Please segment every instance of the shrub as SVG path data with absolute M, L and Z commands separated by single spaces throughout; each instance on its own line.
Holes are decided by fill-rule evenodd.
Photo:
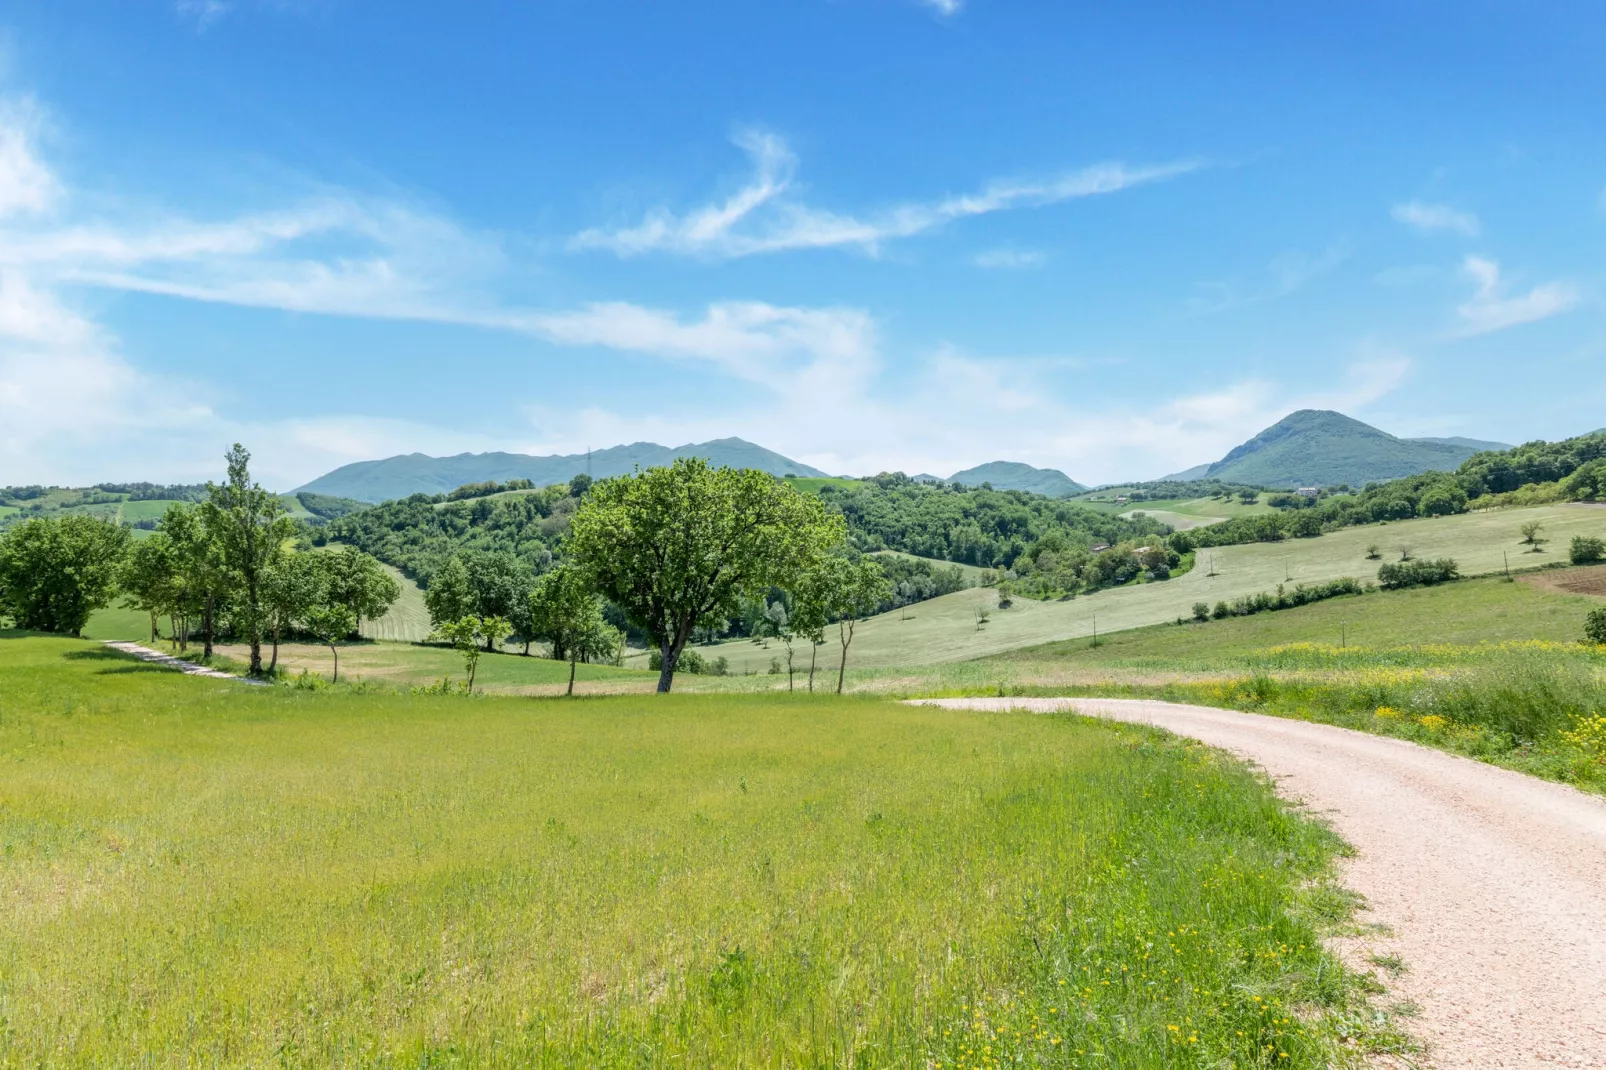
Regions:
M 695 674 L 706 674 L 710 672 L 710 667 L 701 654 L 687 646 L 682 652 L 676 665 L 676 672 Z M 649 669 L 653 671 L 662 671 L 662 658 L 661 651 L 655 649 L 649 655 Z
M 1577 565 L 1597 563 L 1606 560 L 1606 540 L 1591 536 L 1576 536 L 1571 541 L 1569 554 L 1571 563 Z
M 1204 602 L 1195 602 L 1192 607 L 1193 620 L 1198 621 L 1208 621 L 1210 614 L 1210 607 L 1208 603 Z
M 1586 618 L 1584 631 L 1586 641 L 1598 645 L 1606 645 L 1606 608 L 1599 608 L 1591 611 Z
M 1212 616 L 1216 619 L 1224 619 L 1230 616 L 1232 612 L 1231 608 L 1226 601 L 1218 601 L 1213 609 Z
M 1398 589 L 1443 583 L 1459 578 L 1458 565 L 1453 559 L 1443 558 L 1435 560 L 1407 560 L 1384 564 L 1378 571 L 1378 582 L 1384 589 Z

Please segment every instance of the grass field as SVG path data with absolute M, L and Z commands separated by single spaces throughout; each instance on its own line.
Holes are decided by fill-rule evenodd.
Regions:
M 423 642 L 433 630 L 422 591 L 417 584 L 392 566 L 383 565 L 384 570 L 398 583 L 401 595 L 382 618 L 362 622 L 360 633 L 367 638 L 398 642 Z
M 923 561 L 934 567 L 944 569 L 957 567 L 968 583 L 975 587 L 981 584 L 984 574 L 991 570 L 968 564 L 924 557 L 899 551 L 884 550 L 886 551 L 872 551 L 869 556 L 885 556 L 902 558 L 914 561 Z
M 1327 1066 L 1356 1057 L 1340 1034 L 1384 1043 L 1350 976 L 1319 946 L 1318 927 L 1345 916 L 1348 901 L 1325 882 L 1337 843 L 1233 761 L 1155 733 L 1059 716 L 985 715 L 872 701 L 690 696 L 540 702 L 265 688 L 183 677 L 80 641 L 0 635 L 0 874 L 0 1062 L 7 1065 L 1002 1066 Z
M 1576 534 L 1606 535 L 1606 506 L 1562 505 L 1486 512 L 1344 529 L 1315 538 L 1200 550 L 1195 568 L 1174 580 L 1106 590 L 1067 601 L 1043 603 L 1019 598 L 1010 610 L 996 610 L 996 592 L 977 588 L 927 601 L 862 622 L 850 653 L 850 666 L 892 668 L 964 661 L 1050 642 L 1144 627 L 1189 615 L 1193 602 L 1226 600 L 1276 588 L 1280 583 L 1313 583 L 1344 577 L 1373 578 L 1381 561 L 1366 560 L 1366 546 L 1377 543 L 1384 561 L 1397 558 L 1399 547 L 1408 545 L 1418 558 L 1453 557 L 1467 575 L 1501 570 L 1508 559 L 1514 570 L 1565 560 L 1566 541 Z M 708 656 L 726 655 L 735 671 L 766 668 L 774 652 L 744 641 L 700 649 Z M 1519 524 L 1528 519 L 1542 520 L 1551 543 L 1547 553 L 1526 553 L 1520 543 Z M 834 672 L 837 662 L 834 644 L 820 650 Z M 978 626 L 975 612 L 979 606 L 990 610 L 988 623 Z

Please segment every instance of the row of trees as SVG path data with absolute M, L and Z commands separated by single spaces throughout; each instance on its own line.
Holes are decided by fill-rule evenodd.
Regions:
M 357 630 L 361 620 L 382 616 L 399 595 L 399 587 L 374 558 L 353 550 L 313 553 L 293 549 L 298 530 L 279 498 L 251 480 L 248 452 L 237 443 L 227 455 L 228 477 L 223 484 L 207 484 L 205 498 L 193 506 L 176 503 L 168 508 L 154 534 L 136 543 L 126 529 L 94 517 L 33 518 L 13 528 L 0 539 L 0 605 L 19 627 L 78 635 L 92 613 L 122 594 L 128 606 L 148 613 L 153 642 L 162 616 L 170 619 L 172 640 L 183 650 L 198 631 L 207 658 L 219 633 L 226 631 L 249 645 L 249 673 L 263 674 L 262 646 L 272 644 L 271 673 L 277 666 L 279 641 L 289 632 L 306 632 L 331 645 Z

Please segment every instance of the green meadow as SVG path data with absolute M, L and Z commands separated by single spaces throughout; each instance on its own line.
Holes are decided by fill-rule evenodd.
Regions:
M 0 1065 L 287 1066 L 1331 1066 L 1393 1041 L 1354 977 L 1321 948 L 1321 932 L 1346 917 L 1349 902 L 1327 882 L 1339 843 L 1237 762 L 1159 733 L 1063 716 L 981 715 L 860 698 L 683 695 L 569 700 L 413 695 L 369 687 L 308 690 L 183 677 L 83 641 L 0 632 L 0 1023 Z
M 967 589 L 863 621 L 859 626 L 849 654 L 849 668 L 902 669 L 966 661 L 1053 642 L 1130 630 L 1190 616 L 1193 603 L 1228 600 L 1299 583 L 1317 583 L 1344 577 L 1371 579 L 1384 561 L 1397 559 L 1403 549 L 1418 558 L 1452 557 L 1465 575 L 1531 568 L 1566 561 L 1566 541 L 1578 534 L 1606 535 L 1606 506 L 1574 504 L 1485 512 L 1347 528 L 1314 538 L 1200 549 L 1193 569 L 1172 580 L 1113 588 L 1063 601 L 1039 602 L 1019 597 L 1008 610 L 999 610 L 994 589 Z M 777 651 L 744 640 L 699 649 L 705 657 L 726 656 L 734 672 L 764 671 Z M 1549 542 L 1543 552 L 1533 554 L 1520 542 L 1519 525 L 1532 518 L 1543 522 Z M 834 641 L 821 648 L 821 658 L 834 675 L 838 660 Z M 1381 558 L 1369 559 L 1366 551 L 1375 543 Z M 977 616 L 984 609 L 988 615 L 984 624 Z

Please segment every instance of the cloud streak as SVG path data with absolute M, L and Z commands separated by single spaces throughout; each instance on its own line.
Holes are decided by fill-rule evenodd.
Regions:
M 1114 192 L 1183 175 L 1203 167 L 1199 160 L 1135 166 L 1110 161 L 1038 180 L 997 180 L 973 193 L 901 205 L 863 216 L 810 207 L 795 197 L 798 160 L 780 136 L 760 130 L 744 130 L 733 139 L 753 164 L 747 183 L 727 199 L 679 214 L 663 208 L 652 210 L 639 223 L 616 228 L 591 228 L 577 234 L 569 241 L 570 250 L 602 250 L 627 258 L 657 252 L 721 260 L 795 250 L 849 247 L 876 256 L 887 242 L 914 236 L 958 220 L 1005 211 L 1038 207 Z
M 1395 220 L 1425 232 L 1447 231 L 1475 238 L 1481 233 L 1481 222 L 1475 214 L 1459 210 L 1447 205 L 1426 203 L 1414 200 L 1396 205 L 1391 209 L 1391 215 Z
M 1537 285 L 1523 295 L 1506 296 L 1497 261 L 1468 255 L 1463 262 L 1463 270 L 1475 283 L 1474 295 L 1457 309 L 1462 322 L 1460 335 L 1475 336 L 1546 319 L 1568 311 L 1577 304 L 1580 295 L 1576 286 L 1569 282 L 1559 281 Z

